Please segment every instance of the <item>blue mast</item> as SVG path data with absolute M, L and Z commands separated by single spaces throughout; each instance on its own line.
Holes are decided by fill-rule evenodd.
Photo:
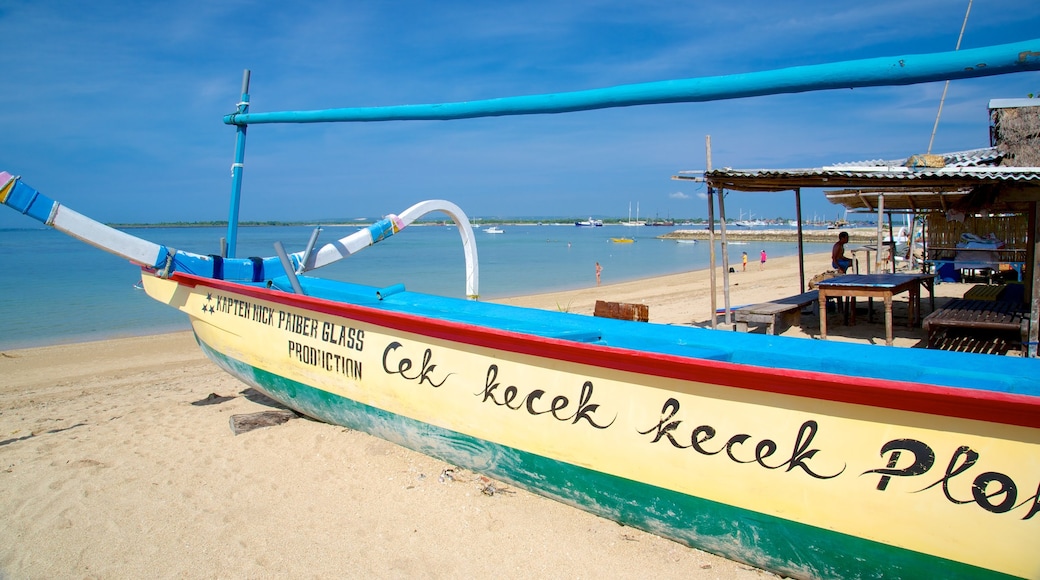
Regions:
M 242 185 L 242 176 L 244 168 L 244 153 L 247 128 L 247 124 L 241 124 L 236 126 L 237 134 L 235 156 L 232 168 L 232 187 L 228 222 L 227 241 L 227 249 L 225 257 L 233 258 L 236 254 L 238 221 L 239 215 L 240 197 Z M 243 74 L 241 99 L 237 106 L 237 114 L 248 114 L 250 70 L 246 69 Z

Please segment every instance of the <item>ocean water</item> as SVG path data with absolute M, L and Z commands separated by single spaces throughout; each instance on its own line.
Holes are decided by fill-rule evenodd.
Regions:
M 46 227 L 22 229 L 0 229 L 0 350 L 160 333 L 190 328 L 186 316 L 153 300 L 137 287 L 141 272 L 134 265 Z M 475 229 L 479 262 L 479 293 L 483 300 L 595 285 L 595 262 L 603 266 L 602 281 L 607 284 L 707 268 L 709 261 L 708 243 L 683 244 L 657 237 L 678 228 L 608 226 L 582 229 L 571 225 L 501 226 L 503 234 L 490 234 Z M 465 295 L 465 260 L 457 228 L 440 225 L 413 226 L 336 264 L 307 274 L 382 287 L 403 282 L 407 290 L 460 297 Z M 227 234 L 223 227 L 125 228 L 128 233 L 170 247 L 203 254 L 219 254 L 220 238 Z M 240 227 L 237 256 L 274 256 L 273 243 L 280 240 L 289 252 L 303 250 L 314 228 L 301 226 Z M 795 242 L 769 242 L 746 246 L 730 244 L 730 260 L 739 267 L 740 253 L 746 250 L 756 268 L 761 248 L 772 258 L 798 254 Z M 318 245 L 354 233 L 356 226 L 323 226 Z M 807 253 L 829 251 L 826 243 L 806 246 Z M 632 244 L 610 243 L 610 237 L 633 237 Z

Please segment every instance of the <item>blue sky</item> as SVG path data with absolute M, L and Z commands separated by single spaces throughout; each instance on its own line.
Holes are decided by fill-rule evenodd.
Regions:
M 243 69 L 252 69 L 251 112 L 458 101 L 605 87 L 622 84 L 747 72 L 852 59 L 953 50 L 968 2 L 880 0 L 865 3 L 612 1 L 422 2 L 289 2 L 182 0 L 155 2 L 0 0 L 0 66 L 5 78 L 0 96 L 0 167 L 78 211 L 105 222 L 216 221 L 227 217 L 235 130 L 221 121 L 238 101 Z M 711 135 L 714 165 L 747 168 L 813 167 L 843 161 L 898 158 L 926 151 L 944 83 L 863 89 L 550 115 L 441 122 L 252 126 L 247 137 L 242 220 L 301 220 L 382 216 L 431 197 L 453 200 L 472 216 L 624 217 L 638 201 L 642 217 L 705 217 L 702 186 L 670 180 L 675 172 L 705 167 L 705 135 Z M 987 103 L 991 98 L 1016 98 L 1040 92 L 1040 72 L 952 82 L 933 150 L 952 151 L 988 146 Z M 1025 40 L 1040 35 L 1040 3 L 978 0 L 973 3 L 962 49 Z M 729 194 L 727 213 L 794 217 L 793 194 Z M 804 214 L 834 217 L 840 212 L 816 191 L 803 194 Z M 29 218 L 0 210 L 0 227 L 26 226 Z

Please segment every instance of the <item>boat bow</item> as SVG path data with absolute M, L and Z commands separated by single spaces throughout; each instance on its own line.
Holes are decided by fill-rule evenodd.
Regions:
M 238 282 L 259 282 L 323 267 L 345 258 L 390 237 L 423 216 L 435 212 L 444 212 L 456 223 L 461 236 L 466 260 L 465 287 L 466 297 L 475 300 L 479 294 L 479 266 L 475 239 L 469 219 L 458 206 L 445 200 L 430 200 L 417 203 L 398 215 L 391 214 L 368 227 L 325 245 L 315 252 L 306 250 L 288 255 L 289 265 L 285 267 L 277 257 L 227 258 L 217 255 L 203 255 L 179 250 L 136 237 L 91 219 L 44 195 L 8 172 L 2 171 L 0 175 L 0 202 L 50 227 L 138 265 L 157 271 L 161 277 L 170 277 L 175 271 Z

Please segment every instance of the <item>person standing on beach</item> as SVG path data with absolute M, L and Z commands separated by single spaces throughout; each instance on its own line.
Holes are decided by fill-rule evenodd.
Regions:
M 746 251 L 742 253 L 742 271 L 746 271 L 747 266 L 748 262 L 748 256 Z
M 596 281 L 597 285 L 600 285 L 601 281 L 601 277 L 602 267 L 599 263 L 598 260 L 595 265 L 595 269 Z
M 764 270 L 764 266 L 766 262 L 767 258 L 766 250 L 762 249 L 760 255 L 760 270 Z
M 832 267 L 839 271 L 840 273 L 845 274 L 853 262 L 851 258 L 847 258 L 844 254 L 845 245 L 849 242 L 849 236 L 847 232 L 840 232 L 839 239 L 832 247 Z

